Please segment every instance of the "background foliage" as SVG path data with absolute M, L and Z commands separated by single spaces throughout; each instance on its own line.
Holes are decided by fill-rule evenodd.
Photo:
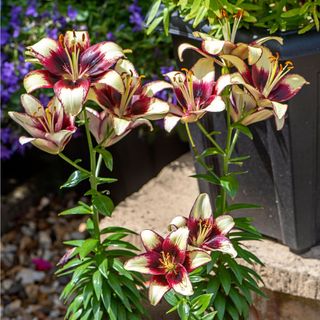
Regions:
M 213 33 L 220 32 L 219 18 L 223 9 L 231 16 L 237 13 L 239 9 L 243 10 L 244 14 L 241 25 L 247 29 L 253 26 L 267 29 L 270 33 L 281 32 L 296 30 L 301 34 L 315 28 L 319 31 L 320 5 L 320 0 L 282 0 L 278 1 L 272 0 L 154 0 L 152 9 L 148 21 L 149 28 L 147 32 L 151 33 L 162 21 L 166 33 L 168 33 L 169 22 L 171 13 L 177 10 L 182 17 L 187 21 L 192 21 L 193 27 L 197 27 L 202 22 L 208 23 L 212 29 Z M 161 14 L 157 14 L 159 7 L 162 3 L 164 7 Z
M 92 43 L 108 40 L 116 41 L 122 48 L 133 49 L 133 54 L 127 56 L 133 62 L 140 73 L 150 78 L 157 78 L 161 73 L 167 71 L 167 67 L 173 64 L 170 54 L 170 39 L 161 34 L 155 33 L 151 36 L 147 36 L 143 30 L 143 21 L 150 4 L 149 0 L 94 0 L 82 2 L 78 1 L 46 1 L 26 0 L 20 1 L 15 0 L 2 2 L 1 41 L 2 51 L 1 60 L 1 159 L 8 159 L 16 152 L 23 152 L 25 147 L 21 146 L 18 141 L 20 133 L 17 127 L 8 119 L 7 112 L 11 110 L 21 110 L 20 100 L 20 94 L 24 92 L 22 85 L 22 78 L 33 68 L 30 63 L 24 62 L 24 53 L 25 47 L 34 43 L 47 36 L 55 39 L 67 30 L 73 29 L 88 30 Z M 48 95 L 53 94 L 50 90 L 42 90 L 38 98 L 45 104 L 48 100 Z

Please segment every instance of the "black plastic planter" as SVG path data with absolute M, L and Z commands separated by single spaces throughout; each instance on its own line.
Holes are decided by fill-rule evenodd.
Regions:
M 244 170 L 249 170 L 250 174 L 239 176 L 240 189 L 235 201 L 261 204 L 265 210 L 256 210 L 241 212 L 237 216 L 254 216 L 255 224 L 263 234 L 279 240 L 295 251 L 301 252 L 320 242 L 320 114 L 320 33 L 313 32 L 303 35 L 289 33 L 282 35 L 284 39 L 284 46 L 282 47 L 273 42 L 268 45 L 271 49 L 280 53 L 281 60 L 292 60 L 296 69 L 293 71 L 303 76 L 310 82 L 289 104 L 288 118 L 282 131 L 277 132 L 274 126 L 273 119 L 250 126 L 256 138 L 252 141 L 245 137 L 240 138 L 236 152 L 240 155 L 251 155 L 251 159 L 246 162 Z M 184 23 L 178 16 L 174 16 L 171 21 L 170 32 L 172 36 L 175 54 L 177 58 L 177 48 L 181 43 L 186 42 L 199 46 L 200 42 L 192 36 L 192 29 L 190 25 Z M 208 130 L 222 130 L 226 127 L 223 113 L 211 114 L 207 114 L 201 121 Z M 184 60 L 182 64 L 176 57 L 177 62 L 180 67 L 191 67 L 200 56 L 193 51 L 189 50 L 184 53 Z M 265 35 L 254 32 L 239 32 L 237 41 L 250 42 Z M 215 186 L 200 181 L 200 191 L 208 192 L 213 200 L 217 191 Z M 208 146 L 207 141 L 202 137 L 197 128 L 192 128 L 197 143 L 202 150 Z M 206 26 L 202 26 L 202 31 L 206 32 Z M 202 170 L 197 166 L 197 171 Z

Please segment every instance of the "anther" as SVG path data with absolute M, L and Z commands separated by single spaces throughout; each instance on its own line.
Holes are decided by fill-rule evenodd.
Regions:
M 60 34 L 58 39 L 60 44 L 63 45 L 64 45 L 64 38 L 63 34 Z

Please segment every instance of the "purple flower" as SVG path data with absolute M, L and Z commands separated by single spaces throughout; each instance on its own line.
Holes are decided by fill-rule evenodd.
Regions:
M 3 63 L 1 73 L 3 83 L 4 82 L 9 85 L 16 85 L 19 80 L 15 73 L 15 67 L 13 62 L 9 62 L 7 61 Z
M 132 30 L 133 32 L 137 32 L 142 30 L 143 28 L 143 24 L 144 18 L 142 14 L 142 10 L 140 6 L 138 4 L 138 0 L 134 0 L 132 5 L 130 5 L 128 9 L 129 13 L 131 13 L 129 20 L 131 24 L 135 25 L 134 26 Z
M 40 258 L 35 258 L 31 260 L 33 261 L 32 262 L 35 266 L 36 270 L 41 271 L 46 271 L 51 269 L 52 268 L 52 264 L 48 261 L 44 259 Z
M 10 35 L 6 28 L 1 28 L 1 36 L 0 40 L 1 46 L 2 46 L 8 43 L 10 38 Z
M 45 94 L 42 93 L 39 95 L 39 99 L 42 105 L 48 105 L 49 102 L 51 98 Z
M 11 157 L 12 153 L 11 150 L 10 150 L 5 146 L 1 143 L 1 152 L 0 156 L 1 160 L 7 160 Z
M 12 133 L 10 128 L 2 128 L 0 129 L 1 135 L 1 141 L 6 144 L 10 142 L 11 136 Z
M 72 21 L 76 20 L 77 16 L 78 13 L 76 9 L 72 8 L 71 4 L 70 6 L 69 4 L 67 10 L 67 15 L 71 21 Z
M 37 9 L 36 6 L 36 1 L 32 0 L 33 1 L 30 1 L 28 6 L 25 12 L 25 15 L 35 17 L 39 16 L 38 15 L 38 13 L 36 9 Z
M 165 74 L 170 72 L 174 70 L 174 67 L 172 66 L 163 66 L 159 68 L 161 69 L 160 70 L 161 74 Z
M 112 32 L 108 32 L 106 35 L 107 40 L 111 41 L 115 41 L 116 39 L 113 33 Z
M 49 28 L 48 30 L 47 28 L 47 33 L 48 37 L 52 38 L 53 39 L 57 39 L 58 37 L 58 29 L 56 28 L 52 28 L 54 29 Z

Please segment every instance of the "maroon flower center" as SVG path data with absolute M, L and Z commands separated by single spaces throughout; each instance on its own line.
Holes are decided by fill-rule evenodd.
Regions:
M 175 270 L 177 266 L 176 261 L 175 263 L 175 258 L 168 252 L 161 251 L 161 257 L 159 260 L 161 264 L 161 267 L 165 269 L 166 272 L 175 272 Z

